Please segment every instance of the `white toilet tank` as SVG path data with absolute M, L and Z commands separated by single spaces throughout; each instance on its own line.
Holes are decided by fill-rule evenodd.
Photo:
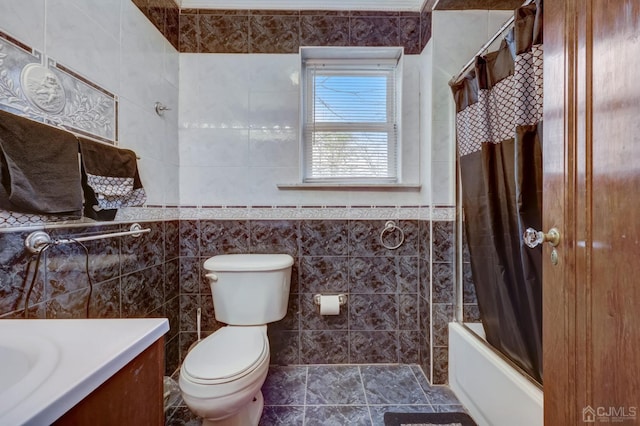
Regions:
M 216 320 L 231 325 L 260 325 L 280 320 L 286 315 L 287 309 L 293 261 L 292 256 L 285 254 L 231 254 L 214 256 L 205 261 L 204 266 L 211 288 Z

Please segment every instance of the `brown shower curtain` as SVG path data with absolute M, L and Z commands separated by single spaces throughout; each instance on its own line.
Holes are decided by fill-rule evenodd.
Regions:
M 514 31 L 507 37 L 498 51 L 476 58 L 476 67 L 460 81 L 451 85 L 456 105 L 457 149 L 460 169 L 465 230 L 471 258 L 471 266 L 482 320 L 488 342 L 516 363 L 537 381 L 542 382 L 542 299 L 541 248 L 531 249 L 523 245 L 521 237 L 527 227 L 541 229 L 542 188 L 542 5 L 541 1 L 516 9 Z

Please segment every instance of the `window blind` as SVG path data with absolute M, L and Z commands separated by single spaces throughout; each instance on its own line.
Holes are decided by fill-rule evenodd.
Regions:
M 309 61 L 305 63 L 305 89 L 303 123 L 303 150 L 304 162 L 303 181 L 308 182 L 355 182 L 392 183 L 398 181 L 398 116 L 396 70 L 397 61 L 372 62 L 360 61 Z

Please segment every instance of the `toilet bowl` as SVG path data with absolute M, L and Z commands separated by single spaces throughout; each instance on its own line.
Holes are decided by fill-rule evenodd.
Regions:
M 181 367 L 179 382 L 184 401 L 191 411 L 203 418 L 204 426 L 258 426 L 264 403 L 260 390 L 266 378 L 270 361 L 267 323 L 280 320 L 286 316 L 293 258 L 285 254 L 234 254 L 215 256 L 205 261 L 204 266 L 213 297 L 213 308 L 217 321 L 228 324 L 197 344 L 186 356 Z
M 266 325 L 260 326 L 226 326 L 204 339 L 188 353 L 181 367 L 179 382 L 185 404 L 197 415 L 203 418 L 203 425 L 232 426 L 245 426 L 258 424 L 263 407 L 263 398 L 260 390 L 266 378 L 270 359 Z

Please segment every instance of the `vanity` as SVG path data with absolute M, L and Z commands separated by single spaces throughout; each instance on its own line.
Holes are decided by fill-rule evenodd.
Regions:
M 127 424 L 164 425 L 163 407 L 164 335 L 169 329 L 168 320 L 163 318 L 121 319 L 0 320 L 0 424 L 23 425 L 38 425 L 47 424 L 68 425 L 91 424 L 98 425 Z

